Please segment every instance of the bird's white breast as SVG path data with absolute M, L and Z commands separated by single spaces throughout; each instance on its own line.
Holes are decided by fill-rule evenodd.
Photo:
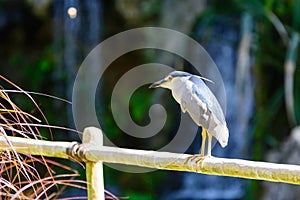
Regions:
M 220 142 L 222 147 L 227 146 L 228 136 L 228 130 L 226 124 L 222 124 L 216 117 L 208 108 L 207 104 L 200 99 L 197 94 L 193 92 L 193 82 L 189 81 L 187 76 L 187 78 L 173 78 L 171 85 L 172 90 L 172 94 L 174 98 L 181 106 L 182 111 L 185 112 L 187 111 L 193 120 L 198 126 L 202 126 L 204 128 L 216 138 Z

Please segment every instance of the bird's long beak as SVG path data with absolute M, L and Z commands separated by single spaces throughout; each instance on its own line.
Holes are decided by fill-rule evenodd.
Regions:
M 149 88 L 156 88 L 161 86 L 161 84 L 162 84 L 167 81 L 163 79 L 162 80 L 155 82 L 151 85 L 150 84 Z

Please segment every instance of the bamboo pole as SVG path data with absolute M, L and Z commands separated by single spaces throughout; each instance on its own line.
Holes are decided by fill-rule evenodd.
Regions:
M 300 166 L 285 164 L 279 164 L 263 162 L 251 161 L 236 159 L 218 158 L 214 157 L 210 158 L 206 158 L 197 164 L 196 160 L 190 160 L 186 162 L 187 158 L 191 156 L 187 154 L 179 154 L 175 153 L 151 151 L 137 150 L 96 145 L 90 145 L 82 144 L 80 149 L 74 143 L 66 142 L 53 142 L 28 139 L 11 137 L 7 137 L 17 152 L 35 155 L 40 155 L 53 157 L 68 158 L 71 151 L 73 156 L 80 157 L 86 161 L 96 162 L 101 161 L 109 163 L 115 163 L 160 169 L 167 170 L 184 171 L 201 173 L 215 175 L 237 177 L 250 179 L 263 180 L 275 182 L 281 182 L 300 185 Z M 3 136 L 0 139 L 0 150 L 9 150 L 10 148 L 6 140 Z M 70 151 L 71 147 L 76 148 Z M 95 131 L 96 133 L 96 129 L 89 129 Z
M 239 159 L 232 159 L 212 157 L 203 159 L 202 161 L 197 163 L 197 159 L 186 162 L 191 155 L 164 152 L 148 151 L 109 147 L 104 147 L 102 148 L 91 149 L 85 152 L 86 159 L 91 160 L 103 160 L 103 162 L 124 164 L 145 167 L 168 170 L 183 171 L 194 172 L 213 175 L 237 177 L 250 179 L 263 180 L 275 182 L 282 182 L 300 185 L 300 166 L 295 165 L 281 164 L 243 160 Z
M 24 138 L 18 137 L 13 137 L 9 136 L 5 137 L 4 136 L 0 136 L 0 151 L 11 150 L 12 152 L 12 147 L 16 152 L 25 154 L 38 155 L 50 157 L 66 158 L 65 159 L 69 158 L 68 154 L 65 152 L 75 143 L 67 142 L 57 142 L 41 140 Z
M 103 200 L 105 199 L 104 186 L 103 165 L 102 161 L 96 160 L 98 161 L 86 161 L 86 174 L 88 193 L 88 199 L 91 200 Z M 101 148 L 103 145 L 103 140 L 102 131 L 99 129 L 93 127 L 89 127 L 84 130 L 83 135 L 83 144 L 85 149 L 94 148 L 92 147 L 97 147 Z

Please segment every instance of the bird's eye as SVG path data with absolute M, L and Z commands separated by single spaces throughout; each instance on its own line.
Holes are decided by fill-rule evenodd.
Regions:
M 170 81 L 174 78 L 172 76 L 168 76 L 167 79 L 169 81 Z

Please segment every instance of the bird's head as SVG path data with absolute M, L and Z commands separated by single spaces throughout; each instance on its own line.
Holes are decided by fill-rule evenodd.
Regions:
M 174 71 L 170 73 L 163 79 L 153 83 L 153 84 L 148 87 L 151 88 L 156 88 L 160 87 L 165 88 L 172 89 L 173 82 L 178 78 L 187 78 L 191 76 L 192 76 L 192 75 L 186 72 L 180 71 Z

